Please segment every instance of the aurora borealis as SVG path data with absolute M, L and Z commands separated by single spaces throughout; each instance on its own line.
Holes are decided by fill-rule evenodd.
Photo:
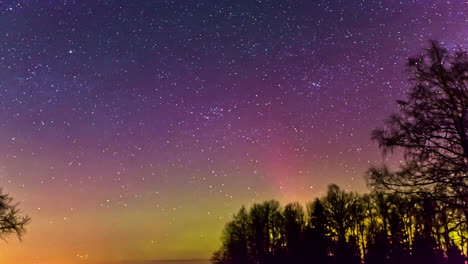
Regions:
M 82 1 L 23 0 L 0 2 L 0 185 L 18 201 L 32 220 L 23 242 L 13 239 L 0 245 L 0 263 L 51 264 L 108 263 L 162 259 L 207 259 L 217 247 L 224 224 L 241 205 L 268 199 L 305 202 L 323 194 L 329 182 L 350 190 L 366 191 L 364 173 L 369 166 L 384 161 L 375 143 L 370 140 L 370 129 L 382 124 L 382 119 L 397 110 L 395 100 L 402 98 L 409 86 L 404 70 L 405 60 L 426 46 L 429 39 L 437 39 L 450 49 L 468 45 L 468 4 L 463 0 L 399 0 L 219 1 L 200 0 Z

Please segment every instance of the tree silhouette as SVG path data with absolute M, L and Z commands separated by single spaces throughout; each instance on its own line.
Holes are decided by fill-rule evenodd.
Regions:
M 409 92 L 407 100 L 398 101 L 401 113 L 392 115 L 386 122 L 384 127 L 376 129 L 372 132 L 372 138 L 378 142 L 384 153 L 398 149 L 404 151 L 405 163 L 399 171 L 393 173 L 385 168 L 374 168 L 370 170 L 370 177 L 374 185 L 394 190 L 408 192 L 426 192 L 440 200 L 462 209 L 466 215 L 468 211 L 468 56 L 466 51 L 461 50 L 453 54 L 449 52 L 433 40 L 429 49 L 423 54 L 408 60 L 408 71 L 411 75 L 413 86 Z
M 305 215 L 303 208 L 299 203 L 292 203 L 285 206 L 283 213 L 284 223 L 284 241 L 286 245 L 288 245 L 283 257 L 287 258 L 295 263 L 304 263 L 304 250 L 303 246 L 304 242 Z
M 408 60 L 407 68 L 413 85 L 408 94 L 408 100 L 398 101 L 401 113 L 392 115 L 386 122 L 384 127 L 376 129 L 372 132 L 372 138 L 378 142 L 384 153 L 397 149 L 402 151 L 406 161 L 395 173 L 384 167 L 370 169 L 368 173 L 371 185 L 376 189 L 417 195 L 419 210 L 413 220 L 414 234 L 409 234 L 414 242 L 412 246 L 413 258 L 418 254 L 426 256 L 423 261 L 429 263 L 438 257 L 427 255 L 442 250 L 453 249 L 455 244 L 462 246 L 466 243 L 466 232 L 455 232 L 450 223 L 455 223 L 458 230 L 468 230 L 468 68 L 468 54 L 464 49 L 451 54 L 437 42 L 432 41 L 430 47 L 423 54 Z M 454 240 L 454 235 L 459 238 Z
M 252 236 L 251 246 L 253 257 L 255 263 L 263 264 L 270 263 L 274 260 L 276 256 L 280 255 L 282 250 L 281 246 L 283 242 L 282 232 L 283 228 L 283 219 L 279 203 L 276 201 L 270 200 L 272 201 L 267 201 L 261 204 L 254 204 L 250 211 L 250 221 Z
M 223 236 L 223 246 L 224 250 L 218 251 L 213 257 L 214 262 L 219 264 L 224 263 L 241 264 L 246 263 L 250 263 L 249 256 L 248 248 L 249 234 L 248 235 L 249 227 L 249 221 L 246 209 L 243 206 L 235 216 L 234 214 L 234 219 L 226 225 Z
M 14 203 L 13 198 L 8 194 L 3 193 L 3 191 L 0 187 L 0 238 L 5 240 L 10 234 L 15 234 L 20 240 L 26 230 L 26 225 L 30 222 L 30 218 L 27 216 L 22 216 L 20 211 L 17 205 L 19 204 Z
M 336 256 L 338 264 L 359 263 L 354 259 L 356 254 L 354 250 L 356 238 L 352 236 L 352 241 L 347 241 L 346 235 L 351 229 L 353 227 L 355 218 L 357 217 L 356 212 L 356 207 L 358 203 L 358 197 L 356 194 L 343 191 L 336 185 L 333 184 L 328 187 L 328 191 L 324 201 L 327 215 L 328 215 L 330 222 L 330 226 L 335 236 L 336 248 Z
M 329 223 L 326 214 L 325 209 L 322 202 L 318 198 L 314 200 L 314 202 L 309 204 L 308 208 L 309 220 L 309 225 L 306 230 L 305 237 L 305 244 L 307 260 L 316 263 L 327 263 L 328 257 L 328 253 L 330 249 L 330 238 Z

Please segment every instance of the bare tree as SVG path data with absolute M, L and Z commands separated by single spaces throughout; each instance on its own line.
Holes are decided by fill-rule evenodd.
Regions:
M 433 197 L 459 207 L 468 215 L 468 56 L 465 50 L 461 50 L 452 54 L 438 44 L 434 40 L 427 51 L 422 55 L 409 59 L 407 64 L 413 86 L 409 92 L 407 100 L 398 101 L 400 108 L 400 113 L 392 115 L 386 122 L 384 127 L 375 129 L 372 133 L 372 138 L 377 141 L 385 153 L 397 149 L 402 150 L 405 158 L 405 163 L 398 171 L 392 172 L 386 168 L 372 168 L 369 172 L 371 183 L 375 186 L 405 192 L 422 192 L 431 193 Z
M 30 217 L 22 215 L 18 208 L 18 204 L 14 202 L 12 197 L 8 194 L 3 193 L 3 191 L 0 187 L 0 238 L 4 240 L 10 235 L 15 234 L 20 240 L 26 230 L 25 227 L 30 221 Z

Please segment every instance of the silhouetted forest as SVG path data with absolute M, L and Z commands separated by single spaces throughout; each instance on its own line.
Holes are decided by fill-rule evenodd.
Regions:
M 443 263 L 464 264 L 468 241 L 468 56 L 464 49 L 451 53 L 432 40 L 430 47 L 419 56 L 408 59 L 407 70 L 410 76 L 411 87 L 406 100 L 398 101 L 400 113 L 392 115 L 385 121 L 385 125 L 372 131 L 372 139 L 378 143 L 385 155 L 397 150 L 405 158 L 399 168 L 392 170 L 385 166 L 370 168 L 366 175 L 372 192 L 362 195 L 341 190 L 337 185 L 330 185 L 326 196 L 316 199 L 304 208 L 296 202 L 283 207 L 275 200 L 253 205 L 250 209 L 242 207 L 224 229 L 221 248 L 213 254 L 212 262 L 219 264 L 271 264 L 275 263 L 398 264 L 411 263 L 438 264 Z
M 259 204 L 254 204 L 248 211 L 244 206 L 234 215 L 234 219 L 226 225 L 223 235 L 223 244 L 221 249 L 213 255 L 213 263 L 310 263 L 336 263 L 349 264 L 365 262 L 371 264 L 396 263 L 443 263 L 445 252 L 448 256 L 448 264 L 464 263 L 461 248 L 466 248 L 468 236 L 466 225 L 466 216 L 461 211 L 449 210 L 442 204 L 428 196 L 416 195 L 390 194 L 379 192 L 361 195 L 344 191 L 335 185 L 330 185 L 326 196 L 315 200 L 307 205 L 305 209 L 299 203 L 291 203 L 283 207 L 276 201 L 269 201 Z

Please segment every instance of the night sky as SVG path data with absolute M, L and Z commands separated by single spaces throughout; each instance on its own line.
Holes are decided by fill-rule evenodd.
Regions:
M 21 208 L 33 218 L 22 244 L 13 237 L 0 245 L 0 262 L 20 264 L 72 264 L 127 260 L 208 258 L 218 246 L 223 226 L 240 207 L 268 199 L 305 202 L 324 194 L 328 183 L 336 183 L 344 189 L 362 192 L 368 191 L 363 174 L 368 167 L 387 161 L 370 138 L 371 129 L 382 124 L 382 120 L 397 109 L 394 100 L 402 98 L 409 87 L 404 69 L 406 58 L 420 52 L 432 37 L 451 49 L 468 45 L 468 3 L 464 0 L 406 0 L 210 1 L 206 0 L 70 1 L 23 0 L 0 2 L 0 185 L 21 203 Z

